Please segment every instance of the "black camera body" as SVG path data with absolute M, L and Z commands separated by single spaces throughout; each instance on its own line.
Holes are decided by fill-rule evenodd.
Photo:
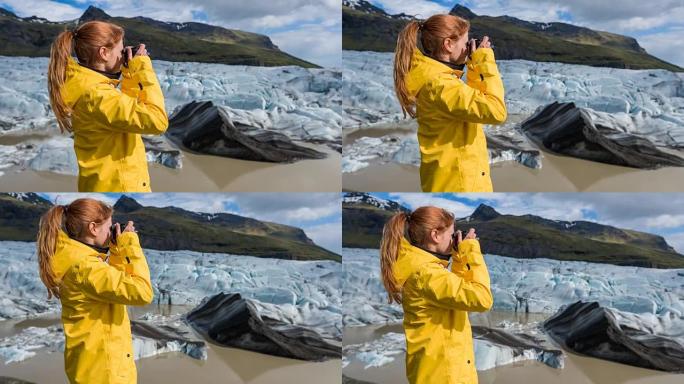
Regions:
M 113 223 L 110 228 L 110 243 L 112 244 L 116 244 L 117 233 L 116 228 L 116 224 L 118 223 Z M 120 229 L 122 231 L 124 230 L 125 226 L 124 224 L 119 223 Z
M 125 47 L 122 52 L 122 56 L 123 60 L 122 64 L 124 67 L 128 67 L 128 57 L 127 50 Z M 135 56 L 138 51 L 139 50 L 141 45 L 139 43 L 138 45 L 131 48 L 131 57 Z M 150 54 L 150 52 L 148 49 L 147 53 Z
M 474 52 L 471 48 L 471 44 L 469 39 L 467 46 L 468 56 L 469 56 Z M 481 42 L 481 40 L 477 38 L 474 38 L 475 42 L 475 48 L 476 50 Z

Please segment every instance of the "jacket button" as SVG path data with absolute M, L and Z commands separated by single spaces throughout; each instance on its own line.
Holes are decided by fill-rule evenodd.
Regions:
M 130 357 L 130 354 L 127 354 L 127 357 Z
M 146 182 L 143 182 L 143 186 L 146 186 Z
M 485 176 L 485 172 L 482 172 L 481 175 L 484 176 Z
M 467 363 L 470 364 L 470 360 L 467 360 Z

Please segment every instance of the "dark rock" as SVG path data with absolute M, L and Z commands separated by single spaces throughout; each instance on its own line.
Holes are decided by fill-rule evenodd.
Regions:
M 684 345 L 669 337 L 654 334 L 646 329 L 635 329 L 619 322 L 615 314 L 616 310 L 602 307 L 596 302 L 587 303 L 579 301 L 564 308 L 543 323 L 544 328 L 550 336 L 565 347 L 576 352 L 598 358 L 640 367 L 678 373 L 684 372 Z
M 149 161 L 153 160 L 155 162 L 170 168 L 177 169 L 182 168 L 182 161 L 183 155 L 180 149 L 165 136 L 144 136 L 142 137 L 145 147 L 147 157 Z
M 645 137 L 630 134 L 609 126 L 605 126 L 595 123 L 587 112 L 582 108 L 576 107 L 574 103 L 561 103 L 555 102 L 539 109 L 536 113 L 521 124 L 520 128 L 525 135 L 537 145 L 554 153 L 604 163 L 644 169 L 654 169 L 666 166 L 684 166 L 684 155 L 679 155 L 673 152 L 668 152 L 669 148 L 658 146 Z
M 223 109 L 216 106 L 210 101 L 198 102 L 193 101 L 183 106 L 171 117 L 166 135 L 178 145 L 196 152 L 246 160 L 282 163 L 290 163 L 304 159 L 321 159 L 327 157 L 324 153 L 295 144 L 286 136 L 280 133 L 246 125 L 233 121 Z
M 145 321 L 131 320 L 131 332 L 136 337 L 150 340 L 156 345 L 157 349 L 162 349 L 170 344 L 175 344 L 180 345 L 180 352 L 199 360 L 207 360 L 206 342 L 193 335 L 191 330 L 185 325 L 174 327 L 167 325 L 159 324 L 155 324 Z
M 341 346 L 323 337 L 313 330 L 261 316 L 256 307 L 250 300 L 243 299 L 240 294 L 230 294 L 220 293 L 209 298 L 205 298 L 202 303 L 187 314 L 186 319 L 192 327 L 220 345 L 248 350 L 261 353 L 289 358 L 312 361 L 322 361 L 330 359 L 341 358 Z

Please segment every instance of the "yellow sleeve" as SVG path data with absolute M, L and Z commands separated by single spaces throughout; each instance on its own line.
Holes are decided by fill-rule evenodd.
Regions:
M 96 257 L 88 257 L 78 268 L 78 280 L 86 296 L 98 301 L 129 305 L 143 305 L 151 303 L 154 297 L 150 276 L 150 272 L 136 233 L 126 232 L 118 237 L 116 246 L 110 249 L 109 264 Z
M 504 88 L 501 76 L 495 63 L 492 49 L 482 48 L 475 51 L 467 65 L 466 83 L 457 78 L 447 74 L 442 75 L 433 81 L 431 93 L 437 106 L 448 115 L 467 122 L 487 124 L 496 124 L 505 122 L 507 118 L 507 111 L 504 98 Z
M 458 247 L 461 260 L 455 260 L 450 271 L 437 264 L 431 263 L 423 268 L 420 272 L 420 284 L 427 300 L 437 306 L 449 309 L 455 309 L 468 311 L 481 312 L 491 309 L 493 303 L 493 299 L 490 288 L 490 280 L 487 268 L 480 250 L 478 240 L 470 239 L 461 242 Z
M 103 123 L 113 131 L 143 134 L 162 134 L 168 129 L 168 117 L 165 110 L 164 97 L 148 56 L 139 56 L 129 61 L 129 67 L 122 70 L 123 78 L 120 91 L 109 84 L 99 84 L 86 93 L 86 105 L 89 111 L 93 114 L 95 119 Z

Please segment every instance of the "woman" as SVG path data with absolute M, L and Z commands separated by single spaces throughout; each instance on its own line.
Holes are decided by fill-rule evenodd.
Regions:
M 482 124 L 492 124 L 503 123 L 507 117 L 503 84 L 494 59 L 494 54 L 488 37 L 484 37 L 478 48 L 473 40 L 468 41 L 469 21 L 452 15 L 434 15 L 423 22 L 411 21 L 400 34 L 395 52 L 394 71 L 395 90 L 405 116 L 418 117 L 418 138 L 421 154 L 420 175 L 422 190 L 426 192 L 493 192 L 489 166 L 487 146 Z M 467 75 L 465 84 L 461 79 L 464 64 L 467 64 Z M 424 54 L 416 47 L 419 34 Z
M 145 149 L 141 134 L 163 134 L 169 125 L 163 95 L 145 48 L 142 44 L 133 58 L 131 48 L 127 47 L 125 52 L 129 60 L 127 66 L 122 64 L 124 30 L 120 26 L 102 21 L 89 21 L 70 31 L 61 32 L 52 45 L 48 73 L 48 86 L 51 105 L 61 131 L 73 132 L 75 150 L 79 166 L 78 190 L 104 192 L 151 192 Z M 75 51 L 78 62 L 71 57 L 72 47 Z M 121 90 L 116 88 L 121 82 Z
M 109 241 L 113 209 L 104 203 L 96 200 L 84 198 L 75 200 L 69 205 L 53 207 L 41 217 L 37 242 L 40 276 L 48 291 L 48 298 L 54 296 L 60 299 L 62 308 L 62 321 L 66 339 L 64 356 L 66 373 L 71 383 L 137 383 L 137 374 L 134 359 L 131 331 L 126 305 L 145 305 L 152 302 L 153 294 L 148 266 L 140 245 L 133 223 L 129 221 L 122 234 L 119 224 L 114 225 L 117 235 L 115 245 Z
M 390 303 L 395 302 L 402 304 L 404 315 L 403 325 L 407 344 L 406 366 L 407 378 L 410 383 L 477 383 L 471 328 L 467 312 L 481 312 L 489 310 L 493 303 L 490 287 L 490 279 L 474 229 L 470 229 L 464 240 L 460 231 L 454 232 L 454 216 L 443 209 L 428 206 L 419 208 L 411 213 L 397 213 L 384 226 L 381 248 L 381 271 L 384 286 L 388 293 Z M 450 257 L 452 261 L 451 270 L 447 269 Z

